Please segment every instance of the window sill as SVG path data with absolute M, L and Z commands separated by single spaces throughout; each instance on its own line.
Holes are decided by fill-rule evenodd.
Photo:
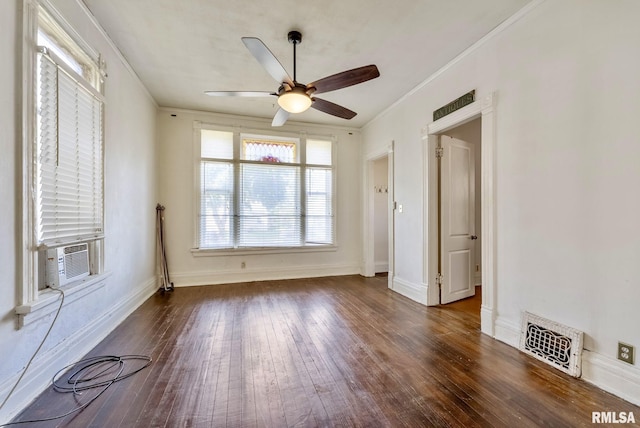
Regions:
M 18 329 L 26 326 L 48 315 L 57 311 L 59 305 L 60 293 L 50 289 L 45 289 L 39 293 L 38 298 L 31 302 L 16 307 L 15 312 L 18 317 Z M 111 271 L 97 275 L 93 275 L 79 281 L 71 283 L 61 287 L 65 294 L 65 305 L 77 300 L 101 288 L 105 285 L 105 280 L 111 275 Z
M 316 252 L 334 252 L 338 250 L 337 245 L 319 245 L 317 246 L 293 247 L 261 248 L 221 249 L 210 249 L 192 248 L 191 252 L 194 257 L 212 257 L 238 255 L 250 255 L 273 254 L 313 253 Z

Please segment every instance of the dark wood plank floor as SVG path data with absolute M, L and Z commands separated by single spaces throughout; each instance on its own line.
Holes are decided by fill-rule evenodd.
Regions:
M 583 381 L 574 379 L 512 348 L 479 332 L 479 296 L 457 304 L 427 308 L 386 289 L 387 277 L 366 278 L 347 276 L 325 278 L 180 288 L 171 293 L 154 295 L 92 351 L 91 355 L 146 354 L 154 358 L 151 366 L 130 378 L 117 383 L 83 411 L 58 421 L 32 425 L 54 427 L 295 427 L 337 426 L 344 427 L 475 427 L 591 426 L 591 411 L 633 412 L 639 418 L 640 409 Z M 25 420 L 63 413 L 86 398 L 46 391 L 16 420 Z

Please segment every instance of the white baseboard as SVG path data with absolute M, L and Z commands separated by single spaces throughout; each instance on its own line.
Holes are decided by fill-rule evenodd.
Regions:
M 617 360 L 588 350 L 583 350 L 582 357 L 582 379 L 635 405 L 640 405 L 640 369 Z M 520 333 L 520 326 L 499 317 L 495 323 L 495 338 L 519 349 Z M 620 412 L 626 409 L 612 409 Z
M 504 318 L 498 317 L 495 322 L 494 333 L 495 331 L 495 338 L 512 346 L 519 349 L 520 338 L 521 332 L 521 327 L 519 324 L 515 324 L 508 320 Z
M 480 311 L 481 321 L 481 332 L 491 337 L 495 337 L 495 328 L 493 318 L 493 310 L 486 307 L 483 304 Z
M 302 266 L 266 269 L 238 269 L 222 271 L 194 272 L 171 273 L 171 279 L 175 287 L 194 286 L 259 281 L 292 279 L 333 276 L 360 274 L 360 266 L 356 265 L 329 265 L 321 266 L 316 265 L 312 266 Z
M 81 359 L 123 321 L 128 316 L 154 293 L 158 290 L 157 278 L 153 277 L 144 282 L 144 286 L 120 301 L 101 316 L 91 321 L 81 329 L 76 331 L 44 354 L 37 356 L 4 408 L 0 410 L 0 423 L 6 423 L 14 417 L 50 385 L 52 377 L 58 370 Z M 0 397 L 5 398 L 19 377 L 21 373 L 19 373 L 4 381 L 0 386 Z
M 383 262 L 376 262 L 375 265 L 375 272 L 377 273 L 388 272 L 389 268 L 389 263 L 385 261 L 381 261 Z
M 593 384 L 619 397 L 636 405 L 640 405 L 640 370 L 636 367 L 609 357 L 590 351 L 584 350 L 582 356 L 582 378 L 588 382 Z M 611 410 L 621 411 L 626 409 L 613 409 Z
M 397 277 L 393 277 L 393 291 L 397 292 L 402 295 L 422 304 L 427 305 L 427 295 L 428 287 L 423 284 L 415 284 Z
M 475 286 L 479 286 L 482 285 L 482 272 L 475 272 L 474 275 L 474 284 Z

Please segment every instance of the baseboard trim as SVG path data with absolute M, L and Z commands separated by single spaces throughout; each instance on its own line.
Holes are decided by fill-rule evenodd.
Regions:
M 475 272 L 474 275 L 474 285 L 477 286 L 481 286 L 482 284 L 482 272 Z
M 519 348 L 520 339 L 521 331 L 520 325 L 515 324 L 508 320 L 503 317 L 498 317 L 495 322 L 495 326 L 494 330 L 496 339 L 506 343 L 516 348 Z
M 388 272 L 389 268 L 389 266 L 388 262 L 376 262 L 375 265 L 375 272 L 378 273 Z
M 635 405 L 640 405 L 640 370 L 637 368 L 609 357 L 587 350 L 583 350 L 582 357 L 582 373 L 581 378 L 590 383 Z M 520 333 L 520 326 L 516 325 L 505 319 L 499 317 L 495 323 L 495 338 L 503 342 L 516 348 L 519 348 Z
M 480 310 L 481 322 L 481 332 L 491 337 L 495 337 L 495 325 L 493 319 L 493 310 L 488 308 L 483 305 Z
M 427 285 L 422 284 L 418 285 L 402 279 L 403 278 L 395 277 L 393 279 L 393 286 L 392 290 L 421 304 L 427 305 L 427 295 L 428 289 Z
M 312 266 L 289 267 L 272 269 L 238 269 L 222 271 L 194 272 L 171 273 L 171 279 L 175 287 L 197 286 L 271 280 L 279 280 L 348 275 L 360 274 L 360 266 L 356 265 L 331 265 L 321 266 L 316 265 Z
M 588 350 L 584 350 L 582 356 L 582 379 L 629 402 L 640 406 L 640 370 L 623 362 L 602 355 Z
M 0 422 L 7 422 L 13 418 L 42 392 L 50 386 L 52 376 L 63 367 L 81 359 L 99 343 L 127 317 L 145 301 L 157 291 L 158 287 L 157 277 L 151 277 L 144 284 L 127 298 L 122 299 L 113 307 L 99 317 L 91 321 L 42 355 L 37 356 L 32 365 L 5 406 L 0 412 Z M 3 382 L 0 386 L 0 397 L 5 398 L 21 374 L 20 372 Z

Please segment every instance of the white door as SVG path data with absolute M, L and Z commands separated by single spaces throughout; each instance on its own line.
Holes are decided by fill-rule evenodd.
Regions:
M 475 175 L 474 146 L 464 141 L 443 135 L 440 138 L 443 155 L 441 161 L 441 267 L 442 281 L 440 302 L 444 304 L 475 295 L 475 288 L 473 280 L 473 265 L 475 261 L 475 245 L 477 237 L 475 235 Z

